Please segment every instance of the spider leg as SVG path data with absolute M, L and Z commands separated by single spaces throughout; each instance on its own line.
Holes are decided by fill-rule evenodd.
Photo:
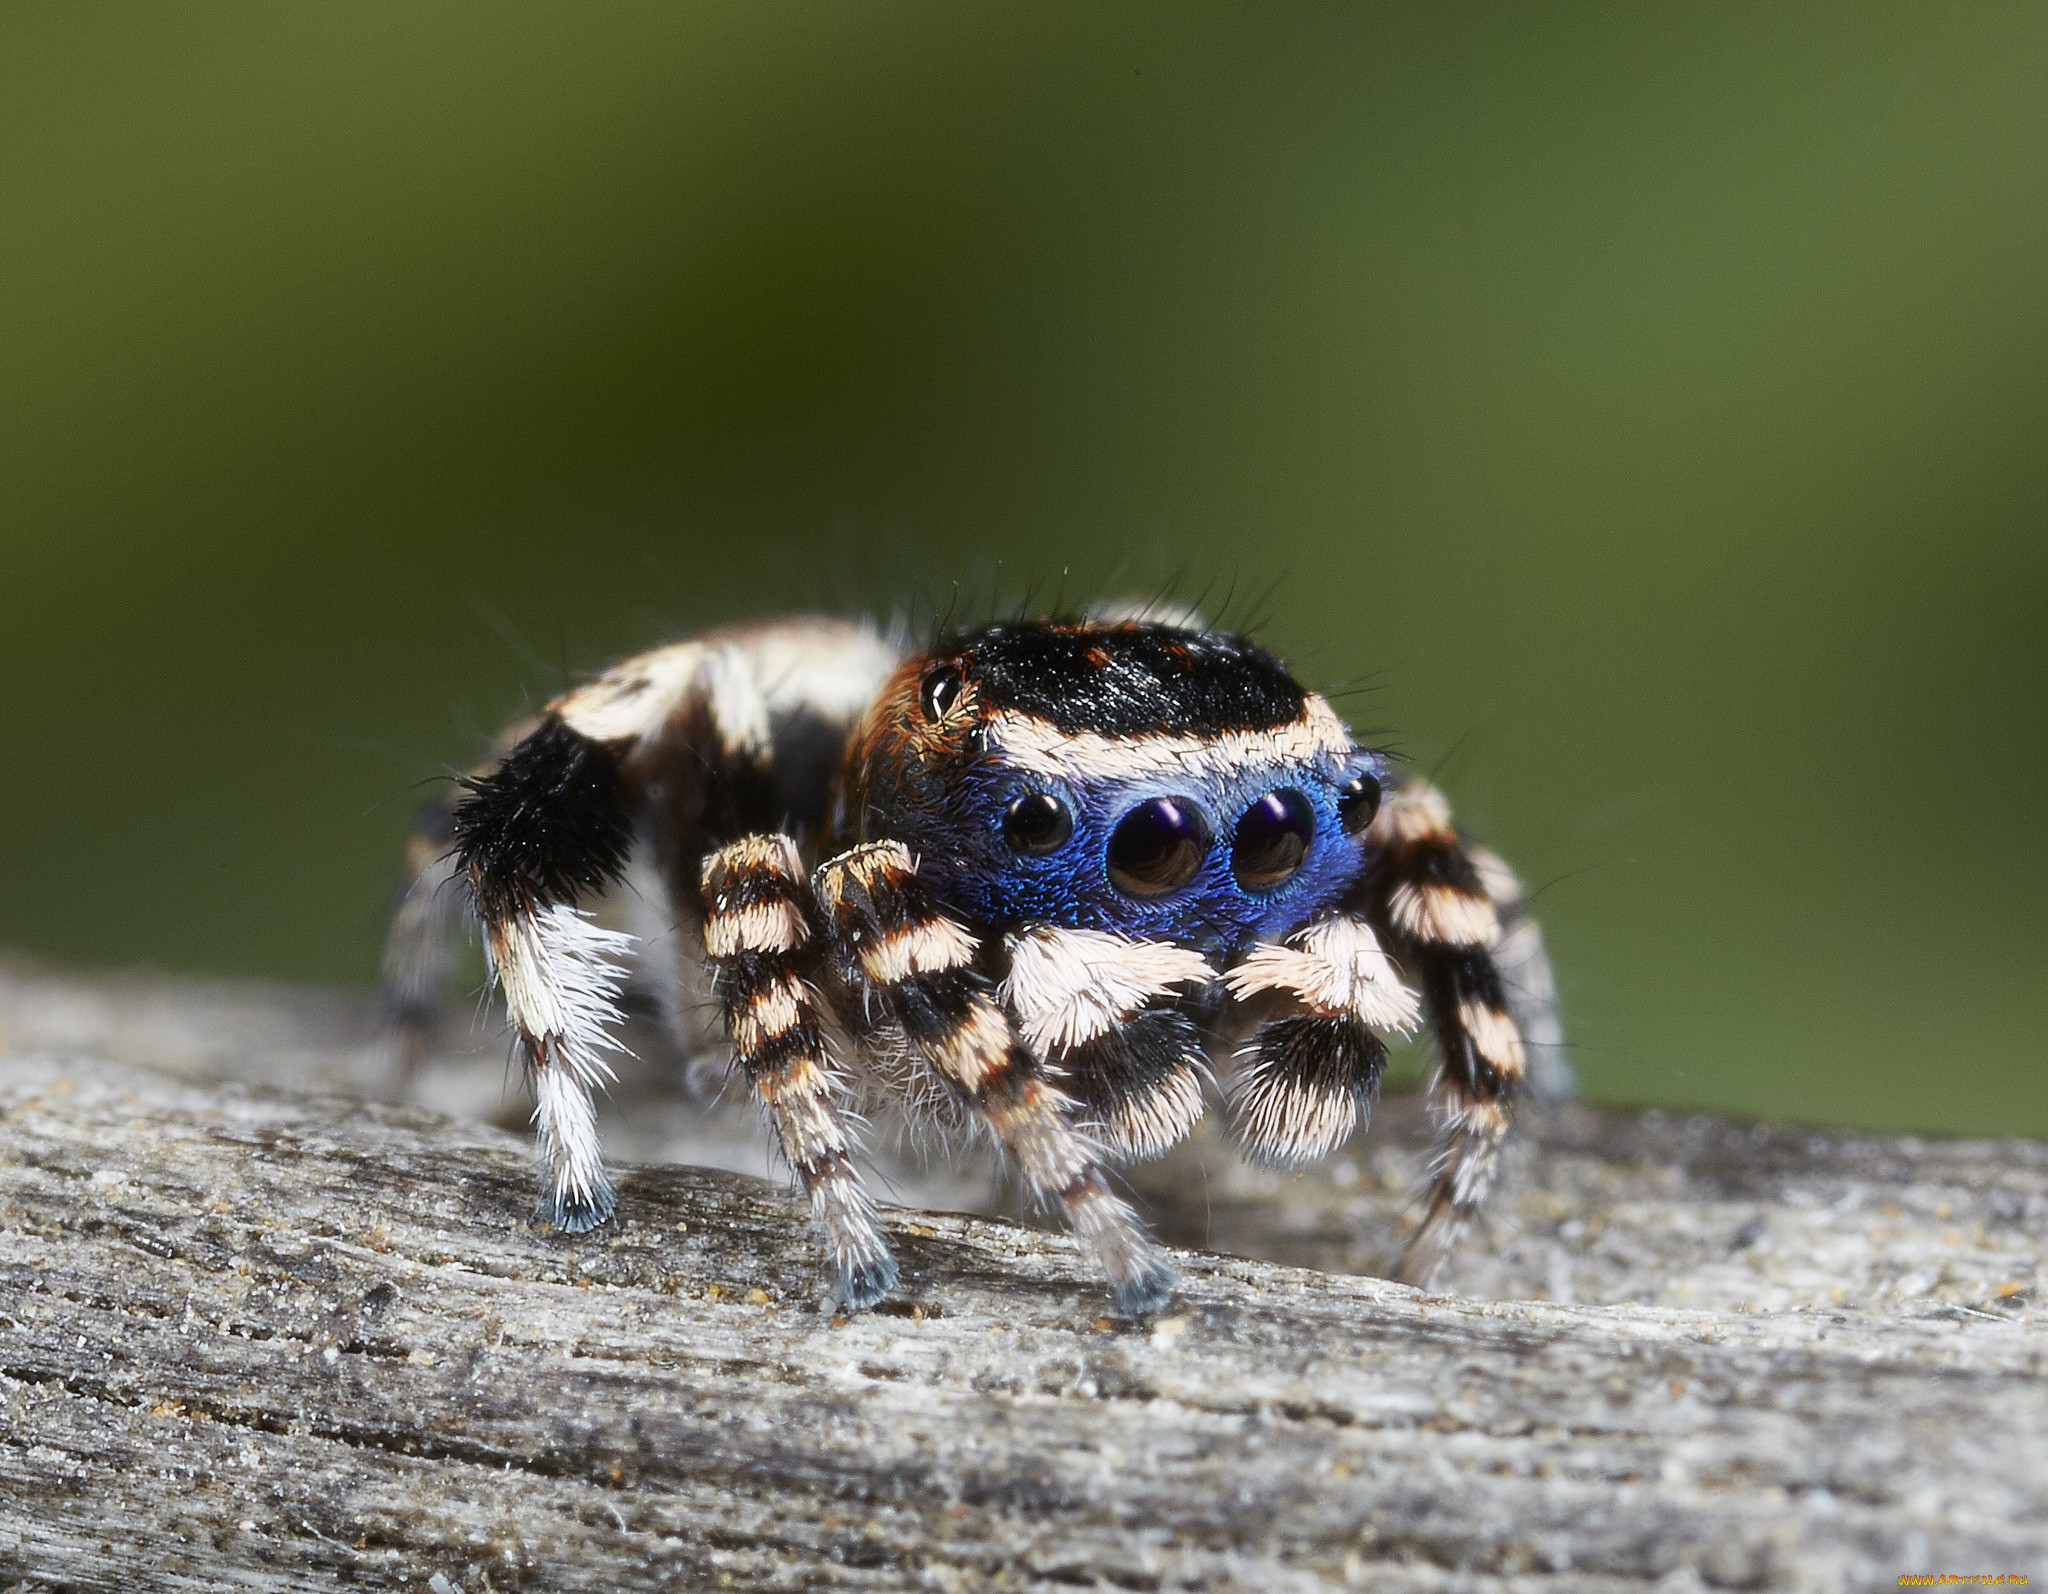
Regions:
M 600 928 L 575 904 L 580 894 L 601 891 L 619 879 L 632 843 L 633 827 L 624 783 L 613 751 L 573 730 L 552 712 L 490 774 L 469 781 L 449 820 L 456 868 L 468 883 L 494 979 L 502 987 L 536 1098 L 535 1120 L 544 1164 L 544 1193 L 536 1218 L 571 1234 L 585 1231 L 608 1219 L 615 1203 L 598 1144 L 591 1090 L 612 1075 L 603 1053 L 617 1046 L 607 1028 L 620 1017 L 616 1002 L 623 973 L 617 961 L 632 938 Z
M 982 947 L 974 934 L 940 911 L 900 842 L 859 845 L 820 866 L 816 878 L 841 968 L 855 988 L 867 991 L 916 1050 L 1011 1151 L 1033 1193 L 1055 1205 L 1102 1261 L 1121 1309 L 1135 1315 L 1157 1310 L 1171 1296 L 1172 1274 L 1130 1208 L 1110 1187 L 1096 1147 L 1071 1121 L 1072 1102 L 1047 1076 L 988 983 L 973 967 Z
M 837 1082 L 824 1037 L 822 1004 L 816 984 L 825 946 L 813 922 L 811 896 L 794 842 L 784 835 L 764 835 L 736 842 L 712 854 L 703 864 L 704 946 L 713 964 L 727 1031 L 735 1054 L 775 1129 L 782 1151 L 804 1187 L 821 1230 L 841 1301 L 852 1310 L 872 1306 L 892 1287 L 898 1272 L 852 1158 L 852 1140 L 834 1104 Z
M 1189 1015 L 1163 1002 L 1181 985 L 1210 985 L 1215 974 L 1202 955 L 1168 943 L 1144 941 L 1105 932 L 1037 926 L 1009 938 L 1009 970 L 1001 988 L 1002 999 L 1030 1050 L 1064 1076 L 1067 1088 L 1087 1112 L 1090 1128 L 1113 1154 L 1132 1161 L 1158 1157 L 1182 1139 L 1202 1115 L 1207 1056 L 1201 1030 Z
M 1453 825 L 1447 801 L 1432 785 L 1417 779 L 1391 794 L 1365 837 L 1371 861 L 1360 889 L 1366 913 L 1422 989 L 1438 1044 L 1439 1063 L 1433 1088 L 1439 1127 L 1432 1182 L 1421 1223 L 1406 1249 L 1398 1273 L 1411 1282 L 1427 1282 L 1486 1197 L 1527 1066 L 1526 1049 L 1496 954 L 1503 944 L 1502 902 L 1496 893 L 1520 892 L 1498 858 L 1468 847 Z M 1548 973 L 1538 941 L 1531 962 L 1524 947 L 1522 973 L 1539 970 L 1547 995 Z
M 1282 1011 L 1266 1019 L 1242 1053 L 1227 1090 L 1227 1100 L 1241 1145 L 1253 1160 L 1290 1169 L 1317 1159 L 1344 1141 L 1369 1113 L 1387 1057 L 1381 1030 L 1406 1031 L 1420 1018 L 1416 998 L 1399 979 L 1368 924 L 1350 913 L 1336 912 L 1315 919 L 1277 944 L 1259 944 L 1224 976 L 1235 999 L 1277 1005 Z
M 1534 1100 L 1555 1102 L 1570 1098 L 1576 1090 L 1572 1067 L 1565 1054 L 1563 1031 L 1556 1010 L 1555 980 L 1538 922 L 1528 913 L 1522 883 L 1500 856 L 1484 846 L 1469 846 L 1469 853 L 1482 885 L 1496 908 L 1503 932 L 1491 952 L 1508 1008 L 1522 1036 L 1526 1066 L 1519 1093 Z
M 382 963 L 386 1040 L 384 1071 L 376 1092 L 385 1100 L 401 1100 L 424 1057 L 450 967 L 452 947 L 463 898 L 456 884 L 460 871 L 454 852 L 451 799 L 439 796 L 422 805 L 406 853 L 405 881 L 387 933 Z

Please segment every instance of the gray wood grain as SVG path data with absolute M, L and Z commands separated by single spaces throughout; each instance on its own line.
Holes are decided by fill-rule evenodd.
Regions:
M 1924 1571 L 2048 1573 L 2048 1382 L 2041 1314 L 2048 1147 L 1889 1139 L 1568 1108 L 1532 1125 L 1496 1215 L 1433 1295 L 1360 1275 L 1392 1252 L 1423 1129 L 1412 1102 L 1385 1103 L 1374 1133 L 1299 1181 L 1242 1170 L 1212 1141 L 1189 1148 L 1137 1180 L 1163 1233 L 1186 1244 L 1176 1304 L 1150 1323 L 1115 1321 L 1092 1267 L 1066 1239 L 1003 1218 L 902 1209 L 888 1214 L 906 1277 L 885 1310 L 846 1320 L 823 1302 L 805 1214 L 780 1183 L 688 1166 L 627 1166 L 617 1228 L 574 1240 L 526 1229 L 532 1173 L 520 1138 L 479 1121 L 292 1089 L 368 1079 L 369 1020 L 350 996 L 83 980 L 15 964 L 0 969 L 0 1265 L 0 1585 L 32 1590 L 541 1589 L 1862 1589 Z M 151 1051 L 152 1005 L 175 1043 Z

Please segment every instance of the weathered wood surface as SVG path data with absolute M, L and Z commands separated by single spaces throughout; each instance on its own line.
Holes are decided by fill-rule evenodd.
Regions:
M 55 1589 L 1224 1589 L 1860 1589 L 1923 1571 L 2048 1573 L 2048 1347 L 2040 1315 L 2048 1149 L 2034 1143 L 1909 1141 L 1567 1109 L 1534 1126 L 1495 1217 L 1433 1296 L 1342 1272 L 1387 1256 L 1421 1140 L 1412 1103 L 1387 1102 L 1372 1137 L 1300 1181 L 1245 1172 L 1212 1144 L 1191 1148 L 1140 1181 L 1164 1233 L 1246 1255 L 1185 1254 L 1174 1308 L 1149 1323 L 1114 1322 L 1092 1268 L 1065 1239 L 999 1219 L 893 1212 L 906 1280 L 886 1310 L 846 1321 L 823 1309 L 804 1211 L 779 1184 L 675 1165 L 625 1169 L 619 1228 L 575 1241 L 525 1230 L 531 1171 L 519 1138 L 480 1122 L 285 1089 L 372 1078 L 369 1015 L 353 998 L 146 982 L 87 982 L 8 964 L 0 969 L 0 1439 L 0 1588 Z M 626 1129 L 658 1140 L 689 1111 L 628 1080 Z

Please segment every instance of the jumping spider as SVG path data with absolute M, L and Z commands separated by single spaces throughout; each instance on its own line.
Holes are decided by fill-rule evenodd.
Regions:
M 1511 871 L 1460 836 L 1433 785 L 1401 778 L 1271 654 L 1231 633 L 1130 617 L 982 624 L 917 653 L 867 627 L 815 618 L 733 626 L 633 658 L 553 700 L 489 771 L 463 781 L 421 828 L 386 962 L 401 1030 L 417 1035 L 440 977 L 452 897 L 474 908 L 524 1056 L 545 1172 L 538 1219 L 575 1234 L 613 1212 L 590 1096 L 605 1079 L 629 936 L 600 927 L 583 905 L 616 887 L 635 856 L 651 859 L 692 956 L 708 960 L 729 1046 L 811 1203 L 839 1298 L 851 1309 L 875 1304 L 898 1273 L 855 1164 L 848 1095 L 857 1078 L 934 1086 L 1006 1147 L 1026 1183 L 1094 1249 L 1125 1312 L 1146 1313 L 1169 1300 L 1173 1275 L 1105 1168 L 1162 1154 L 1200 1119 L 1212 1052 L 1237 1140 L 1259 1162 L 1298 1167 L 1342 1143 L 1369 1109 L 1387 1054 L 1382 1035 L 1415 1027 L 1425 1006 L 1437 1037 L 1438 1160 L 1402 1275 L 1425 1278 L 1484 1198 L 1526 1065 L 1524 1034 L 1549 1039 L 1548 968 Z

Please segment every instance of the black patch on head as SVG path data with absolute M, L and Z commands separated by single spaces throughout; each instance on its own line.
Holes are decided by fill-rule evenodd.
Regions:
M 573 902 L 583 890 L 599 890 L 615 882 L 623 871 L 634 834 L 619 771 L 611 753 L 550 716 L 488 776 L 461 782 L 467 793 L 453 810 L 450 826 L 457 852 L 474 879 L 478 910 L 488 920 L 500 920 L 548 905 Z
M 1124 736 L 1168 732 L 1201 735 L 1284 726 L 1300 719 L 1308 695 L 1275 657 L 1240 637 L 1224 632 L 1194 632 L 1157 624 L 1078 625 L 1017 621 L 962 634 L 954 652 L 977 685 L 983 704 L 1042 717 L 1063 732 Z

